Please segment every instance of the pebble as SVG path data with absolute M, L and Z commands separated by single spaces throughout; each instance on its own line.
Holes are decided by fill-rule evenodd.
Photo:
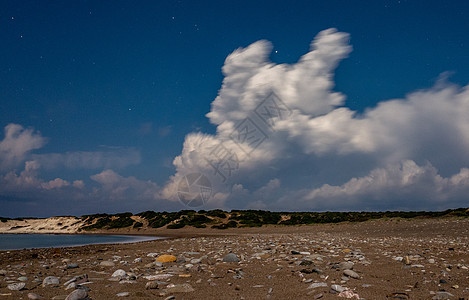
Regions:
M 127 297 L 131 294 L 128 292 L 122 292 L 115 295 L 118 297 Z
M 321 282 L 315 282 L 308 286 L 308 289 L 314 289 L 320 287 L 326 287 L 328 286 L 327 283 Z
M 349 270 L 353 269 L 354 263 L 352 262 L 347 261 L 345 262 L 340 262 L 338 265 L 339 269 L 344 270 L 350 269 Z
M 360 277 L 357 273 L 349 269 L 345 269 L 343 273 L 347 276 L 355 279 L 359 279 Z
M 303 260 L 299 262 L 299 265 L 304 266 L 314 265 L 314 263 L 312 261 L 307 259 L 303 259 Z
M 404 260 L 404 264 L 406 265 L 410 265 L 411 264 L 409 256 L 405 256 Z
M 23 282 L 28 280 L 28 277 L 22 276 L 18 278 L 18 280 Z
M 144 260 L 143 259 L 139 257 L 139 258 L 134 259 L 133 263 L 140 263 Z
M 172 274 L 158 274 L 156 275 L 150 275 L 144 276 L 142 277 L 148 280 L 165 280 L 173 276 Z
M 71 284 L 71 283 L 76 281 L 78 277 L 76 276 L 74 277 L 66 282 L 65 281 L 64 286 L 67 286 Z
M 87 294 L 86 290 L 82 289 L 76 289 L 68 295 L 65 299 L 66 300 L 78 300 L 85 299 L 87 298 Z
M 169 262 L 173 262 L 177 260 L 177 258 L 175 256 L 171 255 L 162 255 L 158 257 L 157 256 L 156 261 L 159 262 L 164 263 Z
M 156 281 L 150 281 L 146 283 L 145 288 L 148 289 L 158 289 L 158 282 Z
M 119 269 L 115 271 L 111 276 L 112 277 L 125 277 L 127 275 L 126 271 L 122 270 L 123 269 Z
M 193 287 L 189 284 L 187 283 L 183 283 L 185 284 L 169 285 L 167 286 L 165 290 L 165 292 L 170 293 L 181 293 L 192 292 L 194 291 Z
M 60 284 L 59 283 L 59 278 L 54 276 L 49 276 L 45 278 L 44 279 L 42 283 L 43 286 L 52 285 Z
M 451 299 L 449 298 L 454 297 L 454 295 L 448 292 L 442 291 L 438 291 L 435 296 L 432 297 L 433 300 L 440 300 Z
M 331 286 L 331 290 L 335 292 L 339 292 L 339 293 L 344 291 L 347 289 L 343 287 L 340 285 L 334 284 L 332 285 Z
M 41 299 L 43 299 L 43 297 L 35 293 L 28 293 L 28 299 L 36 300 Z
M 145 265 L 146 269 L 147 268 L 162 267 L 163 265 L 164 264 L 158 261 L 156 261 L 146 264 Z
M 72 282 L 66 286 L 65 290 L 73 289 L 76 288 L 76 283 L 74 282 Z
M 69 269 L 79 268 L 78 264 L 74 263 L 70 263 L 72 264 L 67 264 L 66 268 Z
M 115 263 L 111 261 L 103 261 L 98 265 L 106 267 L 111 267 L 115 266 Z
M 237 255 L 233 253 L 230 253 L 226 255 L 223 258 L 223 262 L 238 262 L 240 261 Z
M 25 286 L 26 284 L 23 282 L 19 283 L 12 283 L 7 285 L 7 287 L 9 290 L 18 291 L 22 290 Z
M 122 284 L 133 284 L 137 282 L 134 280 L 120 280 L 119 283 Z

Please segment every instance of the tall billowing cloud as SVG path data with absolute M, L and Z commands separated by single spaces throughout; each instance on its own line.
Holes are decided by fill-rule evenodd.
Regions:
M 329 29 L 319 33 L 312 43 L 310 51 L 293 64 L 273 64 L 268 58 L 273 46 L 268 41 L 259 41 L 245 48 L 238 49 L 228 56 L 222 69 L 225 79 L 207 117 L 217 130 L 215 135 L 192 133 L 187 135 L 180 155 L 174 159 L 176 172 L 164 189 L 164 196 L 175 198 L 188 174 L 199 173 L 209 178 L 216 200 L 207 205 L 233 208 L 260 207 L 282 209 L 329 209 L 394 208 L 434 208 L 438 206 L 463 204 L 461 196 L 469 184 L 465 176 L 469 165 L 469 88 L 456 86 L 440 81 L 432 88 L 409 93 L 405 98 L 386 100 L 360 114 L 344 106 L 346 96 L 334 90 L 333 73 L 339 62 L 349 54 L 348 34 Z M 399 201 L 404 195 L 408 202 Z

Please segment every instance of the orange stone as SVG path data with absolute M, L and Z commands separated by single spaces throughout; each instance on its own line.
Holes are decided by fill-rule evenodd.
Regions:
M 157 256 L 156 261 L 163 263 L 169 262 L 173 262 L 176 261 L 176 257 L 172 255 L 162 255 L 158 257 Z

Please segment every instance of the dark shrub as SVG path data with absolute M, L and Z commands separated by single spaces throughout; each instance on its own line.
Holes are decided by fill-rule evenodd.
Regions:
M 226 218 L 226 213 L 223 211 L 219 209 L 215 209 L 217 210 L 211 210 L 207 212 L 206 211 L 206 215 L 213 217 L 224 218 L 222 219 Z
M 139 222 L 135 222 L 133 226 L 133 228 L 139 228 L 143 227 L 143 223 Z
M 181 223 L 175 223 L 168 225 L 167 228 L 170 229 L 177 229 L 185 227 L 185 224 Z

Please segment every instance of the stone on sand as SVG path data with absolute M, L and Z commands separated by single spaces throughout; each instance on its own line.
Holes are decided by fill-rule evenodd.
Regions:
M 344 291 L 347 289 L 345 288 L 340 285 L 334 284 L 335 285 L 331 285 L 331 290 L 335 292 L 339 292 L 339 293 Z
M 112 277 L 125 277 L 127 275 L 126 271 L 122 270 L 123 269 L 119 269 L 115 271 L 111 276 Z
M 353 269 L 354 263 L 349 261 L 343 261 L 345 262 L 340 262 L 338 265 L 338 267 L 342 270 Z
M 223 262 L 239 262 L 239 259 L 237 255 L 233 253 L 230 253 L 228 254 L 223 257 Z
M 78 300 L 85 299 L 87 298 L 87 294 L 86 290 L 82 289 L 76 289 L 68 295 L 65 299 L 66 300 Z
M 43 297 L 35 293 L 28 293 L 28 299 L 36 300 L 41 299 L 43 299 Z
M 158 257 L 157 256 L 156 261 L 163 263 L 169 262 L 173 262 L 176 261 L 177 258 L 175 256 L 171 255 L 162 255 Z
M 115 266 L 115 263 L 111 261 L 103 261 L 98 265 L 106 267 L 111 267 Z
M 150 281 L 146 283 L 145 288 L 148 289 L 158 289 L 158 282 L 156 281 Z
M 50 285 L 54 285 L 59 284 L 59 278 L 54 276 L 49 276 L 45 278 L 44 279 L 42 285 L 45 286 Z
M 185 284 L 168 285 L 164 291 L 167 293 L 183 293 L 192 292 L 194 291 L 193 287 L 189 284 L 187 283 L 183 283 Z
M 7 285 L 7 288 L 14 291 L 18 291 L 22 290 L 25 286 L 26 284 L 23 282 L 19 283 L 12 283 Z
M 343 273 L 347 276 L 355 279 L 359 279 L 360 277 L 357 273 L 349 269 L 345 269 Z

